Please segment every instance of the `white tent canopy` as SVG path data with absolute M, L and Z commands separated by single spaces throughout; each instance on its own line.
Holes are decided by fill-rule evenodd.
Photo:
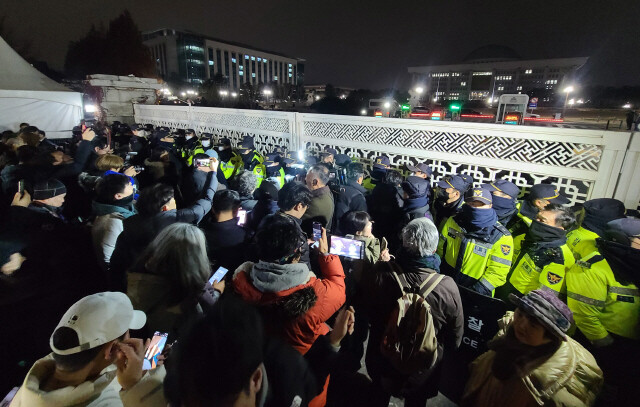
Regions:
M 46 132 L 47 138 L 59 138 L 70 137 L 72 127 L 78 125 L 83 117 L 82 106 L 82 94 L 71 90 L 47 77 L 32 66 L 19 55 L 0 37 L 0 131 L 10 130 L 15 131 L 19 128 L 19 123 L 26 122 Z

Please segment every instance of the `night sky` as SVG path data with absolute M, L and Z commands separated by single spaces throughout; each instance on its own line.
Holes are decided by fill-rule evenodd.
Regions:
M 624 85 L 640 85 L 640 0 L 615 0 L 607 2 L 590 0 L 521 1 L 517 0 L 418 1 L 294 0 L 229 1 L 181 0 L 132 1 L 116 0 L 86 1 L 1 0 L 0 16 L 6 16 L 5 24 L 11 32 L 11 39 L 31 42 L 30 53 L 32 57 L 46 61 L 55 69 L 62 69 L 68 43 L 84 35 L 92 24 L 107 23 L 127 7 L 142 31 L 165 27 L 185 29 L 306 59 L 306 84 L 329 83 L 339 86 L 374 89 L 408 85 L 407 66 L 458 62 L 473 49 L 486 44 L 502 44 L 514 48 L 524 59 L 584 56 L 591 56 L 591 60 L 581 72 L 583 84 Z

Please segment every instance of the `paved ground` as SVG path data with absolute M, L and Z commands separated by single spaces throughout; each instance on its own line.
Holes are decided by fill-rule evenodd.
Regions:
M 367 373 L 364 358 L 361 361 L 361 368 L 355 376 L 348 378 L 337 378 L 331 375 L 331 385 L 333 392 L 329 393 L 329 407 L 348 406 L 364 406 L 369 404 L 365 402 L 367 393 L 371 391 L 371 381 Z M 427 401 L 426 407 L 457 407 L 457 405 L 441 394 L 437 396 Z M 402 407 L 405 403 L 400 399 L 392 398 L 388 407 Z M 332 394 L 336 397 L 341 399 L 342 403 L 332 403 Z

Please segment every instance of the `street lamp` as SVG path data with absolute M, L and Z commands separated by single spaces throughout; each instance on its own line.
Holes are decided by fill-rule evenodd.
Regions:
M 572 86 L 568 86 L 563 90 L 566 94 L 565 101 L 563 107 L 562 116 L 563 120 L 565 117 L 565 113 L 568 100 L 569 94 L 574 91 L 574 87 Z
M 233 92 L 232 91 L 231 96 L 235 98 L 236 97 L 239 95 L 235 92 Z
M 367 114 L 367 110 L 366 109 L 362 109 L 361 111 L 361 115 L 365 115 Z
M 425 90 L 421 87 L 419 86 L 415 88 L 415 90 L 418 94 L 422 94 L 424 91 Z

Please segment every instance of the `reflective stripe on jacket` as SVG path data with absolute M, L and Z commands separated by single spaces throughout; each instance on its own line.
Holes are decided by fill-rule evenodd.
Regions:
M 555 292 L 559 296 L 563 297 L 566 291 L 565 278 L 566 272 L 574 265 L 575 261 L 572 253 L 566 244 L 558 247 L 544 248 L 537 251 L 532 258 L 529 253 L 521 255 L 520 248 L 525 235 L 520 235 L 514 239 L 516 263 L 512 269 L 509 279 L 509 282 L 522 296 L 534 290 L 545 287 L 550 289 Z
M 587 229 L 580 227 L 572 231 L 567 234 L 567 244 L 573 254 L 575 259 L 578 260 L 597 250 L 595 239 L 600 236 L 596 233 Z
M 613 272 L 607 261 L 596 251 L 586 256 L 575 264 L 567 273 L 567 304 L 572 311 L 577 326 L 588 339 L 596 345 L 609 345 L 613 340 L 608 333 L 612 333 L 630 339 L 640 339 L 640 290 L 633 284 L 623 285 L 617 281 Z
M 454 217 L 450 217 L 445 223 L 441 232 L 437 253 L 449 267 L 442 267 L 444 272 L 448 269 L 453 270 L 454 275 L 452 276 L 457 283 L 469 288 L 479 281 L 491 291 L 504 284 L 511 265 L 513 253 L 513 241 L 512 237 L 505 227 L 496 222 L 495 229 L 490 242 L 467 238 L 464 231 L 456 222 Z

